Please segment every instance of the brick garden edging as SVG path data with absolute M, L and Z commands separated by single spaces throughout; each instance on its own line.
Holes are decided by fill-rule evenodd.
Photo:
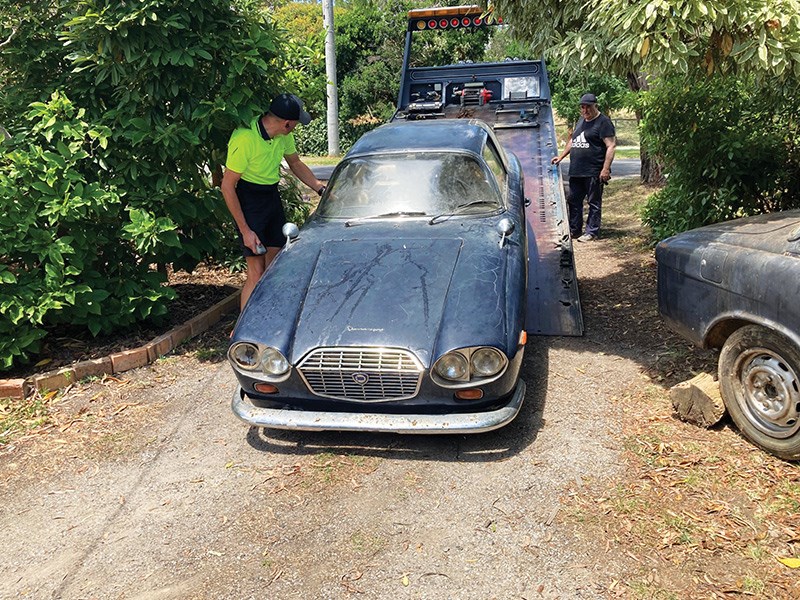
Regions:
M 103 358 L 78 362 L 71 366 L 32 376 L 25 379 L 0 379 L 0 398 L 24 399 L 31 391 L 51 391 L 64 388 L 87 377 L 100 377 L 119 373 L 147 365 L 176 348 L 182 342 L 198 335 L 220 320 L 223 315 L 238 309 L 241 290 L 237 291 L 197 316 L 140 347 L 115 353 Z

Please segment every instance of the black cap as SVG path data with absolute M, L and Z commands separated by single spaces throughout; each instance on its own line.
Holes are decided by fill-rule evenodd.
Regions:
M 588 93 L 583 95 L 580 99 L 580 103 L 581 105 L 586 104 L 595 104 L 597 103 L 597 99 L 595 95 L 596 94 Z
M 273 98 L 268 111 L 281 119 L 297 121 L 304 125 L 308 125 L 311 121 L 311 117 L 309 113 L 303 110 L 303 103 L 296 95 L 285 93 Z

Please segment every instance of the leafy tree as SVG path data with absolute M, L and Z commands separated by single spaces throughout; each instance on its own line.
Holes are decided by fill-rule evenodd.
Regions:
M 633 91 L 647 89 L 649 80 L 670 74 L 711 73 L 731 74 L 754 73 L 757 78 L 787 78 L 800 75 L 800 3 L 796 0 L 651 0 L 647 3 L 636 0 L 543 0 L 534 4 L 516 0 L 494 0 L 495 9 L 508 20 L 516 34 L 531 45 L 532 49 L 549 57 L 565 72 L 583 69 L 625 77 Z M 651 162 L 643 146 L 642 173 L 644 181 L 657 181 L 661 178 L 659 166 Z
M 633 102 L 627 85 L 624 80 L 616 76 L 595 74 L 584 70 L 574 73 L 560 73 L 550 79 L 552 103 L 560 117 L 564 118 L 571 127 L 575 125 L 580 117 L 579 97 L 587 92 L 592 92 L 597 96 L 599 109 L 607 114 L 614 110 L 632 106 Z
M 46 326 L 65 324 L 89 329 L 94 334 L 166 314 L 165 302 L 175 296 L 171 289 L 162 286 L 163 276 L 148 267 L 147 261 L 158 244 L 178 244 L 175 226 L 164 218 L 155 219 L 142 211 L 128 209 L 118 190 L 92 175 L 101 171 L 100 161 L 112 133 L 107 127 L 94 126 L 85 120 L 86 113 L 57 91 L 47 103 L 33 103 L 16 135 L 0 144 L 0 239 L 0 369 L 38 350 L 38 341 L 46 335 Z
M 6 219 L 0 237 L 0 331 L 15 331 L 11 345 L 0 346 L 0 368 L 33 352 L 45 328 L 67 323 L 85 327 L 94 334 L 164 313 L 171 294 L 152 265 L 172 263 L 176 268 L 191 268 L 201 259 L 221 256 L 234 238 L 224 204 L 210 179 L 223 161 L 230 131 L 262 111 L 264 101 L 282 89 L 286 65 L 282 34 L 246 5 L 223 0 L 146 0 L 128 4 L 106 0 L 64 0 L 32 4 L 29 20 L 16 24 L 14 9 L 29 10 L 22 4 L 0 8 L 0 71 L 10 83 L 0 91 L 1 123 L 13 137 L 0 145 L 0 214 Z
M 778 87 L 757 85 L 753 76 L 697 78 L 676 76 L 659 82 L 641 100 L 645 117 L 642 130 L 643 139 L 662 160 L 669 175 L 666 186 L 648 199 L 643 215 L 657 240 L 694 227 L 742 216 L 800 207 L 800 125 L 796 117 L 796 108 L 800 102 L 800 85 Z
M 582 66 L 627 77 L 645 73 L 655 76 L 696 71 L 730 73 L 755 72 L 762 76 L 800 76 L 800 3 L 796 0 L 651 0 L 647 2 L 636 0 L 543 0 L 533 3 L 516 0 L 494 0 L 495 9 L 507 19 L 518 36 L 530 43 L 535 51 L 546 54 L 567 70 Z

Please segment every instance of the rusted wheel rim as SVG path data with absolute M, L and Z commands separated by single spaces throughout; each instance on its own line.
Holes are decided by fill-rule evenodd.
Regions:
M 779 438 L 789 438 L 800 429 L 800 382 L 793 368 L 779 355 L 768 349 L 758 348 L 742 354 L 737 362 L 737 371 L 740 375 L 740 381 L 742 388 L 742 397 L 739 401 L 743 410 L 753 425 L 765 434 Z

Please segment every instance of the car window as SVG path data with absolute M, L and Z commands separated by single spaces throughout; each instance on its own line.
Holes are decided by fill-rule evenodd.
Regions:
M 464 214 L 484 214 L 502 208 L 502 201 L 491 173 L 476 156 L 470 154 L 417 152 L 351 158 L 342 164 L 316 212 L 323 217 L 359 218 L 401 212 L 435 215 L 455 210 L 469 203 L 473 203 Z
M 506 190 L 506 173 L 501 161 L 496 151 L 490 141 L 484 146 L 483 155 L 484 160 L 489 167 L 497 182 L 501 190 Z

